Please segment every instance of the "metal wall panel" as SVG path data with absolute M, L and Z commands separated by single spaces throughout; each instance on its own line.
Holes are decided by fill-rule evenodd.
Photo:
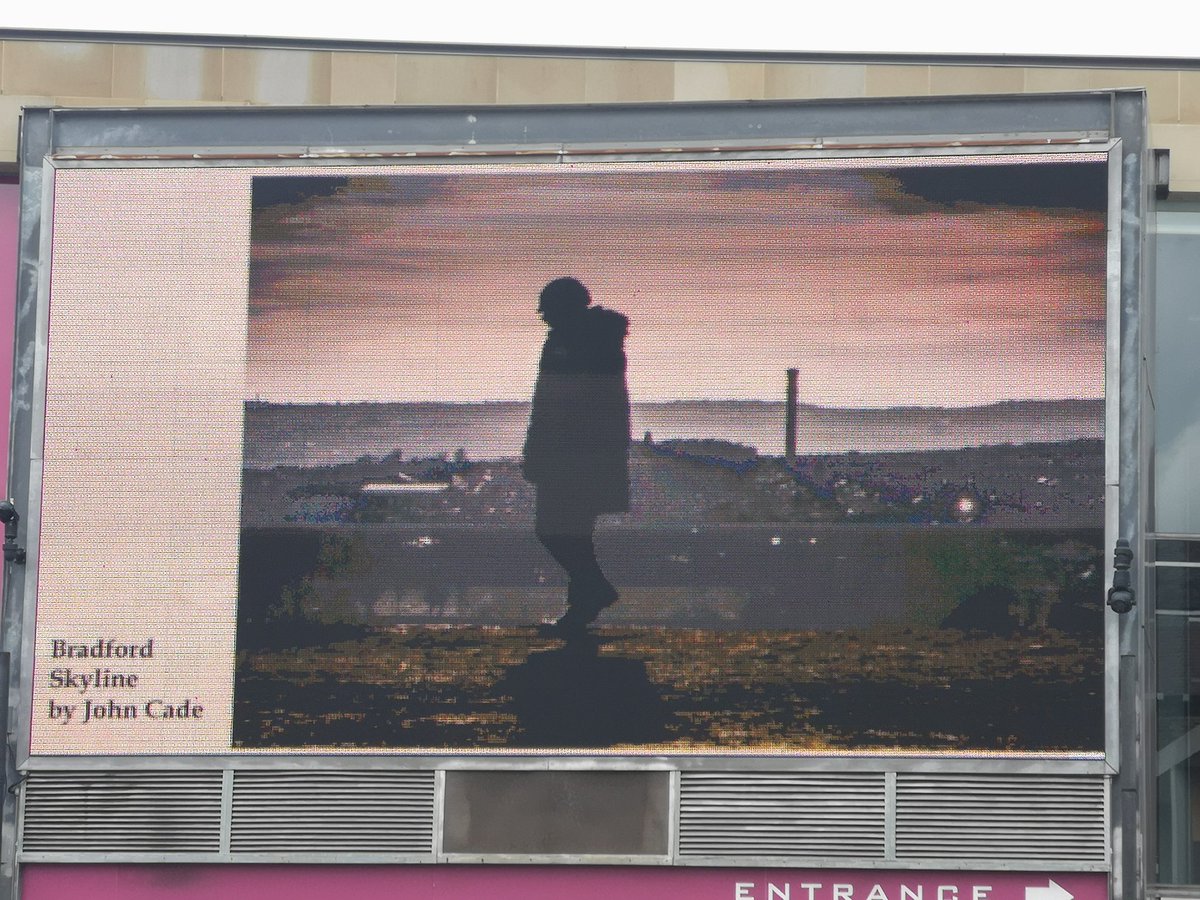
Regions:
M 902 858 L 1011 859 L 1104 862 L 1106 858 L 1105 787 L 1102 779 L 1072 776 L 1046 777 L 923 775 L 903 774 L 898 778 L 896 803 L 897 855 Z
M 24 782 L 25 813 L 22 825 L 22 847 L 31 852 L 64 852 L 81 850 L 91 856 L 115 851 L 140 853 L 185 852 L 215 852 L 220 849 L 222 781 L 221 771 L 175 771 L 171 772 L 70 772 L 36 773 Z
M 566 853 L 593 863 L 626 861 L 739 864 L 764 860 L 801 864 L 918 867 L 933 859 L 942 867 L 1096 871 L 1107 866 L 1106 779 L 1103 775 L 997 774 L 896 772 L 883 765 L 875 771 L 681 772 L 675 846 L 662 846 L 667 830 L 655 813 L 668 805 L 661 795 L 668 772 L 450 772 L 459 782 L 457 794 L 474 785 L 473 798 L 487 805 L 497 783 L 516 801 L 539 779 L 570 802 L 528 809 L 512 821 L 505 840 L 471 826 L 471 805 L 460 798 L 445 806 L 435 770 L 261 770 L 33 772 L 23 786 L 23 861 L 178 860 L 303 862 L 461 859 L 502 863 Z M 585 824 L 604 814 L 602 797 L 623 779 L 636 788 L 645 780 L 655 802 L 619 816 L 627 833 L 631 814 L 638 834 L 605 844 L 602 825 L 591 845 L 563 850 L 562 825 L 572 818 Z M 511 813 L 511 806 L 491 811 L 498 822 Z
M 339 851 L 369 853 L 432 853 L 434 824 L 434 774 L 430 772 L 294 772 L 242 771 L 233 773 L 230 821 L 230 852 L 268 852 Z
M 802 773 L 788 774 L 688 772 L 681 777 L 679 855 L 721 856 L 878 857 L 884 856 L 886 779 L 884 773 Z

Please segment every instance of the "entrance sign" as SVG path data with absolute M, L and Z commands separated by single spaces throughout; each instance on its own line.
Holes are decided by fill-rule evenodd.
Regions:
M 83 893 L 97 900 L 147 900 L 162 896 L 163 885 L 171 875 L 171 896 L 184 900 L 218 895 L 236 900 L 265 896 L 270 892 L 298 900 L 314 900 L 346 889 L 364 900 L 382 900 L 400 895 L 415 900 L 438 900 L 482 894 L 501 900 L 548 900 L 565 895 L 590 900 L 615 896 L 636 900 L 692 897 L 698 900 L 1051 900 L 1108 900 L 1107 877 L 1103 874 L 1008 872 L 867 871 L 812 869 L 708 869 L 688 868 L 443 866 L 439 867 L 251 866 L 226 867 L 182 866 L 141 867 L 112 865 L 59 867 L 31 866 L 25 869 L 23 896 L 28 900 L 46 900 Z

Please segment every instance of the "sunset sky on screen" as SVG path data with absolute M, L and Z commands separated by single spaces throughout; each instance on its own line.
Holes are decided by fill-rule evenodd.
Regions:
M 1003 203 L 970 184 L 1009 176 L 1013 163 L 1045 167 L 1044 157 L 1008 157 L 988 165 L 919 161 L 925 180 L 952 171 L 964 186 L 958 199 L 912 188 L 899 161 L 780 161 L 656 164 L 397 167 L 317 185 L 311 196 L 277 197 L 258 191 L 252 226 L 248 396 L 280 402 L 528 400 L 545 329 L 536 315 L 537 292 L 550 278 L 570 274 L 587 283 L 596 302 L 630 317 L 629 378 L 633 400 L 781 398 L 786 368 L 799 369 L 801 402 L 833 407 L 966 406 L 1016 399 L 1097 398 L 1103 393 L 1106 234 L 1102 191 L 1039 206 L 1015 188 Z M 1104 163 L 1078 156 L 1052 163 L 1039 174 Z

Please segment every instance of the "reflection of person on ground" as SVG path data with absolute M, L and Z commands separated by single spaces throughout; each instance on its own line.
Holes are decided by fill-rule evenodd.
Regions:
M 590 294 L 582 283 L 570 277 L 550 281 L 540 293 L 538 312 L 549 328 L 541 355 L 524 451 L 523 474 L 536 488 L 536 536 L 568 575 L 567 611 L 548 631 L 563 637 L 582 635 L 603 609 L 617 601 L 618 594 L 601 569 L 595 553 L 594 531 L 598 515 L 629 510 L 630 405 L 626 380 L 625 340 L 629 321 L 619 313 L 591 304 Z

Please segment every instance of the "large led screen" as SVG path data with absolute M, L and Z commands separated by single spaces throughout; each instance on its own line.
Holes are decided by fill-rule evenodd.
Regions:
M 1108 161 L 1102 153 L 1007 156 L 179 169 L 59 169 L 55 179 L 32 741 L 34 753 L 133 753 L 357 751 L 708 753 L 839 752 L 1061 753 L 1102 751 L 1104 415 Z

